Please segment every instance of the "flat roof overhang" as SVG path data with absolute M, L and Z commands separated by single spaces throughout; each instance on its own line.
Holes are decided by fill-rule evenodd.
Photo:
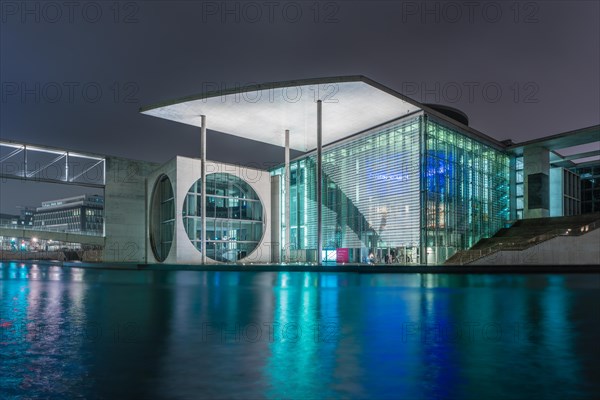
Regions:
M 284 147 L 284 130 L 290 130 L 290 148 L 302 152 L 314 151 L 317 146 L 317 100 L 323 101 L 322 128 L 322 146 L 326 146 L 365 131 L 422 111 L 459 129 L 463 134 L 503 152 L 506 147 L 503 143 L 453 119 L 392 89 L 362 75 L 344 76 L 306 79 L 258 84 L 208 92 L 159 103 L 140 108 L 140 113 L 198 127 L 201 127 L 201 114 L 206 116 L 208 129 L 245 138 Z
M 590 144 L 596 142 L 600 142 L 600 125 L 595 125 L 589 127 L 578 129 L 524 142 L 514 144 L 508 147 L 507 150 L 518 156 L 523 155 L 523 150 L 527 147 L 543 147 L 553 151 L 585 144 Z M 570 160 L 575 159 L 571 157 Z
M 210 92 L 141 108 L 140 113 L 199 127 L 201 126 L 201 115 L 206 115 L 208 129 L 283 147 L 285 130 L 290 130 L 290 149 L 306 152 L 317 148 L 317 100 L 323 101 L 323 146 L 340 140 L 353 134 L 421 110 L 421 104 L 398 93 L 363 76 L 347 76 L 341 77 L 310 79 L 261 84 Z

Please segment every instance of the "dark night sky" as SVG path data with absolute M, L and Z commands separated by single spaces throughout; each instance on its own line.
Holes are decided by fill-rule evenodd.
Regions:
M 161 1 L 139 2 L 75 2 L 72 10 L 59 1 L 52 7 L 43 2 L 1 1 L 0 75 L 2 84 L 0 138 L 162 162 L 176 155 L 199 156 L 199 134 L 196 128 L 138 114 L 139 106 L 201 92 L 208 85 L 233 85 L 338 75 L 365 75 L 422 102 L 438 102 L 459 108 L 469 115 L 472 127 L 500 140 L 510 138 L 518 142 L 600 123 L 600 9 L 598 1 L 484 2 L 471 9 L 463 2 L 359 1 L 321 2 L 263 2 Z M 216 133 L 208 133 L 209 158 L 232 163 L 282 161 L 283 151 L 278 148 Z M 37 202 L 54 194 L 36 195 L 32 185 L 2 182 L 2 212 L 13 212 L 16 204 Z M 28 200 L 13 200 L 13 187 L 20 187 Z M 233 12 L 223 17 L 220 13 L 225 5 Z M 97 101 L 91 101 L 97 87 L 102 89 Z M 476 84 L 472 98 L 467 89 Z M 492 100 L 498 86 L 503 92 Z

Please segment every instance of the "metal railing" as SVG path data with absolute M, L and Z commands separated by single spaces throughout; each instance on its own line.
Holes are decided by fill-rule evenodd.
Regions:
M 0 158 L 0 177 L 9 179 L 30 180 L 41 182 L 59 183 L 101 188 L 106 185 L 106 157 L 102 155 L 76 152 L 48 146 L 35 145 L 5 140 L 0 140 L 0 150 L 2 154 Z
M 507 241 L 500 242 L 483 249 L 473 249 L 459 251 L 458 264 L 462 265 L 468 264 L 499 251 L 521 251 L 540 244 L 548 240 L 561 236 L 580 236 L 598 228 L 600 225 L 600 219 L 591 223 L 580 226 L 576 228 L 558 228 L 540 235 L 534 237 L 525 241 L 510 241 L 509 237 Z

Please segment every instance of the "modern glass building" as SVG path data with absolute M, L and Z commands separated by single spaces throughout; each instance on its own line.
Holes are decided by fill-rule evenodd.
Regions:
M 464 135 L 459 129 L 427 115 L 423 114 L 404 118 L 368 131 L 323 148 L 322 197 L 323 211 L 323 259 L 327 260 L 353 263 L 390 260 L 395 263 L 441 263 L 459 250 L 468 248 L 481 239 L 493 235 L 508 221 L 510 213 L 509 194 L 510 164 L 508 155 Z M 279 185 L 279 229 L 282 242 L 290 244 L 291 260 L 316 261 L 317 236 L 316 225 L 316 171 L 315 154 L 311 153 L 290 162 L 290 221 L 286 221 L 285 185 Z M 284 166 L 271 170 L 273 176 L 284 180 Z M 290 239 L 285 237 L 288 222 L 290 226 Z
M 199 127 L 201 159 L 175 158 L 148 176 L 147 188 L 160 188 L 146 194 L 152 199 L 148 216 L 151 253 L 146 254 L 160 262 L 187 263 L 224 262 L 254 262 L 379 263 L 436 265 L 490 237 L 517 219 L 578 214 L 581 208 L 578 187 L 579 175 L 571 170 L 578 156 L 597 156 L 600 152 L 563 157 L 554 150 L 598 141 L 598 126 L 590 127 L 527 142 L 498 141 L 470 127 L 466 115 L 452 108 L 420 103 L 361 75 L 260 84 L 215 91 L 141 108 L 141 113 Z M 239 168 L 206 160 L 206 128 L 284 148 L 285 163 L 280 165 L 265 164 L 256 168 Z M 290 160 L 291 149 L 301 155 Z

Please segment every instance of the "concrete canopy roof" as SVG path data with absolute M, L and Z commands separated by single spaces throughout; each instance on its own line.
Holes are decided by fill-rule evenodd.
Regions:
M 323 100 L 323 146 L 370 128 L 399 118 L 422 109 L 420 104 L 382 85 L 363 76 L 347 76 L 340 77 L 310 79 L 262 84 L 209 92 L 172 101 L 141 108 L 141 113 L 199 127 L 201 126 L 201 115 L 206 115 L 207 129 L 213 130 L 262 142 L 280 146 L 284 145 L 284 130 L 290 129 L 290 149 L 306 152 L 317 147 L 317 100 Z
M 541 138 L 515 144 L 508 147 L 508 150 L 517 155 L 522 155 L 525 147 L 543 147 L 554 151 L 570 147 L 593 143 L 600 141 L 600 125 L 592 126 Z

